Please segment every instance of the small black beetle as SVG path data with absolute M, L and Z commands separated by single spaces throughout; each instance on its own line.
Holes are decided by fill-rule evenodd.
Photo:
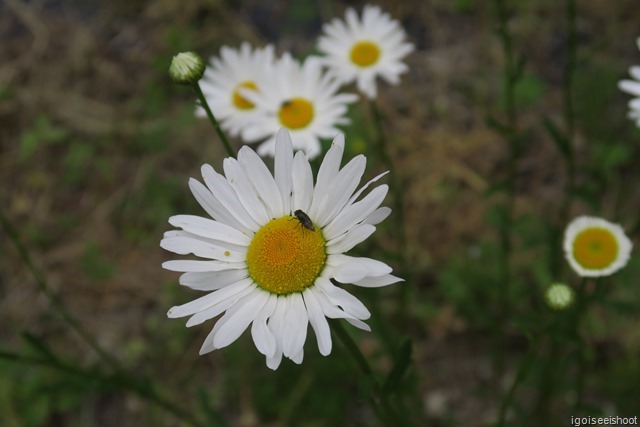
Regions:
M 315 228 L 311 220 L 307 214 L 301 210 L 300 211 L 299 209 L 294 211 L 294 216 L 298 219 L 302 226 L 306 228 L 311 231 L 315 231 Z

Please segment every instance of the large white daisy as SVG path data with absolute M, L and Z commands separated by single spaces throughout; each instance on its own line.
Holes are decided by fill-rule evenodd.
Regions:
M 597 277 L 611 275 L 625 266 L 629 260 L 633 244 L 625 234 L 621 226 L 601 218 L 585 216 L 576 217 L 567 227 L 564 236 L 564 247 L 565 255 L 571 267 L 582 277 Z
M 243 91 L 244 96 L 253 103 L 261 114 L 245 126 L 242 132 L 242 138 L 247 142 L 256 142 L 265 140 L 257 149 L 260 155 L 275 155 L 276 134 L 280 128 L 284 127 L 290 132 L 295 150 L 303 150 L 311 160 L 321 153 L 320 139 L 333 139 L 340 131 L 336 126 L 350 123 L 345 116 L 348 104 L 356 101 L 357 97 L 353 94 L 337 93 L 340 86 L 338 82 L 324 73 L 318 57 L 308 57 L 302 65 L 286 52 L 273 68 L 264 72 L 260 81 L 260 92 Z
M 398 84 L 400 75 L 408 70 L 407 65 L 403 63 L 402 59 L 415 49 L 412 43 L 405 42 L 406 34 L 398 21 L 394 20 L 377 6 L 368 5 L 364 7 L 361 21 L 354 10 L 350 8 L 346 11 L 345 22 L 337 18 L 324 25 L 323 34 L 319 39 L 318 49 L 326 55 L 324 62 L 329 68 L 329 72 L 343 83 L 350 83 L 356 80 L 358 89 L 371 99 L 375 98 L 377 93 L 376 80 L 378 75 L 391 84 Z
M 363 191 L 385 174 L 377 176 L 356 191 L 365 169 L 366 158 L 360 154 L 340 169 L 345 138 L 337 136 L 322 162 L 314 185 L 311 167 L 303 152 L 294 153 L 289 133 L 283 130 L 277 134 L 274 172 L 273 176 L 258 155 L 247 146 L 240 148 L 238 159 L 226 158 L 223 165 L 225 177 L 206 164 L 201 168 L 205 185 L 194 179 L 189 180 L 190 189 L 202 207 L 213 219 L 189 215 L 180 215 L 169 218 L 169 223 L 182 229 L 166 232 L 161 242 L 162 248 L 182 255 L 193 254 L 206 260 L 175 260 L 164 262 L 163 267 L 169 270 L 183 272 L 180 283 L 191 288 L 209 292 L 202 297 L 169 310 L 168 316 L 172 318 L 191 316 L 186 326 L 194 326 L 224 313 L 203 343 L 200 355 L 232 344 L 251 324 L 251 333 L 257 350 L 266 356 L 267 365 L 272 369 L 278 368 L 283 355 L 297 363 L 302 362 L 308 324 L 314 329 L 320 354 L 325 355 L 331 353 L 332 341 L 327 318 L 340 318 L 363 330 L 371 330 L 363 321 L 370 317 L 370 313 L 361 302 L 343 288 L 340 283 L 350 283 L 364 287 L 382 287 L 402 280 L 391 274 L 392 269 L 384 263 L 370 258 L 348 256 L 344 253 L 371 235 L 376 229 L 375 225 L 385 219 L 392 210 L 380 206 L 388 190 L 387 185 L 379 185 L 362 198 Z
M 215 57 L 210 60 L 210 64 L 199 83 L 202 91 L 216 119 L 220 121 L 221 127 L 235 137 L 239 136 L 241 131 L 257 114 L 257 110 L 254 104 L 243 96 L 239 89 L 255 91 L 262 90 L 258 82 L 261 76 L 272 68 L 274 64 L 274 51 L 273 46 L 253 49 L 250 44 L 244 42 L 238 50 L 223 45 L 220 51 L 220 57 Z M 195 112 L 200 116 L 205 117 L 205 111 L 199 106 Z

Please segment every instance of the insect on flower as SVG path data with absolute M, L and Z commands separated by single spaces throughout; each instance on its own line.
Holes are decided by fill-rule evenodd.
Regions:
M 294 214 L 304 228 L 306 228 L 311 231 L 315 231 L 315 228 L 311 220 L 307 214 L 303 211 L 299 209 L 294 211 Z

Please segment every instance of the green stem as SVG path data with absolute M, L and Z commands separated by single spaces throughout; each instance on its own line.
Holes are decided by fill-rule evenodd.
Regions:
M 114 357 L 104 350 L 90 334 L 81 326 L 80 322 L 73 317 L 60 299 L 50 288 L 41 271 L 35 265 L 29 252 L 21 241 L 16 230 L 0 209 L 0 224 L 11 241 L 34 278 L 39 289 L 49 300 L 53 308 L 58 314 L 100 357 L 104 361 L 112 368 L 117 370 L 121 369 L 121 365 Z
M 109 375 L 105 375 L 101 373 L 84 370 L 75 365 L 66 364 L 59 361 L 50 359 L 45 360 L 16 353 L 4 351 L 0 350 L 0 359 L 4 359 L 8 361 L 30 365 L 38 365 L 87 379 L 91 381 L 97 381 L 102 384 L 107 384 L 114 383 L 123 385 L 126 389 L 155 404 L 176 416 L 176 417 L 185 421 L 196 427 L 205 427 L 192 414 L 185 409 L 173 403 L 162 396 L 154 388 L 147 386 L 145 382 L 136 381 L 136 379 L 122 371 Z
M 538 346 L 538 340 L 536 339 L 535 341 L 531 342 L 528 350 L 519 367 L 515 378 L 506 395 L 502 401 L 500 408 L 497 426 L 503 427 L 506 421 L 507 411 L 511 404 L 515 395 L 517 389 L 526 378 L 535 359 L 536 353 Z
M 389 177 L 393 198 L 393 204 L 395 228 L 398 241 L 398 257 L 401 271 L 408 273 L 405 253 L 406 247 L 406 237 L 404 223 L 405 218 L 404 211 L 404 187 L 399 175 L 394 167 L 393 162 L 388 152 L 383 125 L 383 117 L 379 109 L 375 100 L 369 100 L 369 105 L 376 133 L 374 141 L 377 156 L 384 166 L 389 172 Z M 398 286 L 400 294 L 400 306 L 398 311 L 402 317 L 400 320 L 402 325 L 407 326 L 409 322 L 409 311 L 407 307 L 409 302 L 409 286 Z
M 585 341 L 580 331 L 580 327 L 584 316 L 591 300 L 587 294 L 587 280 L 583 278 L 576 296 L 576 307 L 574 316 L 572 329 L 576 336 L 577 347 L 577 369 L 575 381 L 575 391 L 576 397 L 574 405 L 574 410 L 576 414 L 579 410 L 582 404 L 582 397 L 584 385 L 584 375 L 586 370 Z M 596 287 L 598 287 L 600 279 L 596 280 Z
M 564 69 L 563 100 L 564 118 L 566 129 L 566 133 L 565 137 L 567 142 L 568 154 L 565 158 L 565 167 L 567 171 L 567 183 L 565 189 L 565 195 L 560 210 L 560 223 L 565 224 L 568 220 L 575 187 L 575 177 L 576 169 L 573 146 L 573 142 L 575 130 L 574 119 L 573 88 L 573 84 L 576 67 L 576 53 L 577 47 L 576 24 L 576 0 L 567 0 L 567 22 L 568 32 L 567 49 L 568 55 Z
M 213 126 L 215 130 L 223 144 L 229 156 L 236 158 L 236 153 L 235 153 L 226 137 L 219 124 L 212 112 L 204 95 L 198 83 L 197 82 L 192 85 L 192 88 L 196 94 L 199 100 L 201 105 L 204 109 L 206 113 L 209 120 Z
M 341 324 L 339 319 L 330 323 L 333 331 L 338 337 L 347 350 L 353 357 L 356 363 L 366 378 L 370 379 L 373 385 L 373 390 L 379 400 L 379 404 L 374 396 L 369 396 L 368 401 L 377 417 L 384 426 L 391 426 L 395 425 L 394 420 L 393 411 L 386 399 L 380 385 L 375 378 L 373 371 L 367 360 L 359 349 L 357 345 Z
M 118 360 L 102 348 L 82 326 L 78 320 L 67 310 L 64 304 L 56 294 L 50 288 L 43 274 L 36 266 L 28 250 L 22 243 L 16 230 L 0 209 L 0 224 L 11 241 L 34 278 L 39 289 L 48 299 L 56 312 L 99 356 L 115 373 L 109 378 L 117 377 L 126 380 L 120 382 L 132 391 L 196 426 L 202 425 L 195 420 L 191 414 L 159 395 L 157 391 L 152 388 L 143 386 L 138 382 L 132 380 L 133 376 L 124 369 Z M 63 371 L 88 376 L 92 375 L 74 366 L 66 365 L 59 362 L 37 360 L 5 352 L 0 352 L 0 358 L 26 363 L 36 363 L 46 365 Z M 101 379 L 109 379 L 102 374 Z
M 505 57 L 505 63 L 503 71 L 505 78 L 505 94 L 506 122 L 504 135 L 509 144 L 509 155 L 507 168 L 506 189 L 503 224 L 499 231 L 499 237 L 502 259 L 500 263 L 500 278 L 501 288 L 499 292 L 497 328 L 494 332 L 497 349 L 495 364 L 497 380 L 504 371 L 504 354 L 506 346 L 504 328 L 510 315 L 510 303 L 509 298 L 512 278 L 510 262 L 512 247 L 511 237 L 514 213 L 515 199 L 517 191 L 516 183 L 517 179 L 517 165 L 520 149 L 520 144 L 518 132 L 518 113 L 515 95 L 515 88 L 521 74 L 521 64 L 517 63 L 514 54 L 512 36 L 508 28 L 509 13 L 504 0 L 495 0 L 498 18 L 498 34 Z

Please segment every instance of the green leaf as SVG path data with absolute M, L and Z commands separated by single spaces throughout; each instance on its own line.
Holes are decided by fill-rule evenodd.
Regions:
M 569 140 L 556 126 L 551 120 L 546 117 L 542 120 L 545 128 L 551 137 L 556 146 L 565 159 L 571 158 L 573 149 Z
M 29 347 L 36 351 L 39 355 L 43 356 L 50 361 L 59 362 L 59 359 L 53 352 L 44 342 L 44 341 L 32 334 L 28 332 L 20 332 L 23 339 Z
M 406 372 L 411 362 L 412 350 L 412 341 L 407 337 L 401 345 L 399 350 L 395 358 L 394 365 L 384 382 L 383 387 L 383 393 L 395 392 L 399 387 Z

